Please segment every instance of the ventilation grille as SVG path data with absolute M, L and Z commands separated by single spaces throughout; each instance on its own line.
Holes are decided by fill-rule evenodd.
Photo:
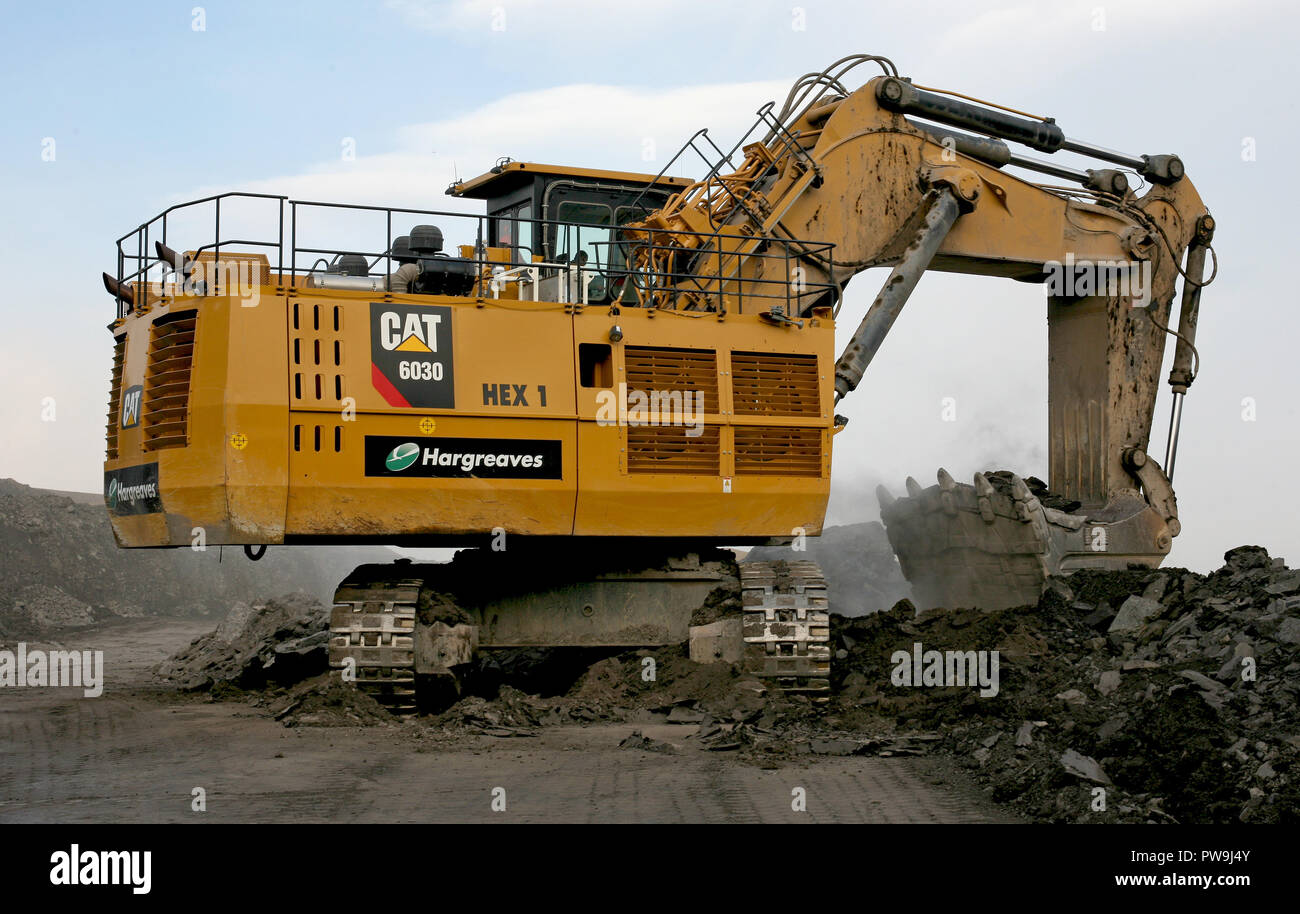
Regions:
M 107 460 L 117 459 L 119 452 L 119 444 L 118 440 L 121 403 L 123 370 L 125 354 L 126 339 L 124 335 L 115 342 L 114 349 L 107 426 Z
M 781 416 L 821 416 L 817 356 L 805 354 L 784 354 L 737 352 L 732 354 L 733 394 L 736 415 Z
M 702 426 L 702 433 L 693 438 L 685 433 L 695 430 L 682 426 L 636 426 L 627 428 L 628 473 L 665 473 L 719 476 L 720 427 L 716 426 Z
M 344 358 L 342 332 L 343 310 L 340 305 L 295 302 L 292 309 L 292 329 L 290 343 L 290 357 L 292 368 L 292 395 L 294 401 L 312 406 L 341 404 L 344 398 Z
M 630 395 L 633 391 L 642 391 L 647 394 L 679 391 L 683 394 L 702 393 L 702 410 L 706 413 L 718 413 L 718 394 L 716 353 L 711 350 L 700 350 L 627 346 L 624 351 L 627 387 Z
M 738 426 L 734 428 L 736 475 L 789 476 L 820 477 L 822 473 L 822 448 L 823 430 L 818 428 L 793 428 Z
M 195 339 L 196 312 L 190 311 L 167 316 L 154 323 L 151 328 L 144 396 L 144 449 L 149 450 L 186 446 L 187 439 L 190 381 Z
M 292 445 L 295 452 L 312 451 L 318 453 L 324 452 L 343 453 L 343 427 L 337 424 L 325 425 L 308 425 L 294 424 L 293 429 L 293 440 Z

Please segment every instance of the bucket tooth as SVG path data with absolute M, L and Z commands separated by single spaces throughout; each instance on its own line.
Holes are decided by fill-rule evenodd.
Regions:
M 923 490 L 919 483 L 913 478 L 913 477 L 909 476 L 906 479 L 905 484 L 909 497 L 917 497 L 922 494 Z
M 1022 478 L 1015 474 L 1011 475 L 1012 495 L 1014 502 L 1014 508 L 1018 519 L 1023 523 L 1030 523 L 1032 519 L 1032 507 L 1031 502 L 1032 496 L 1026 484 Z
M 880 507 L 883 509 L 887 508 L 896 502 L 896 498 L 892 494 L 883 484 L 876 486 L 876 494 Z
M 937 470 L 937 477 L 940 490 L 940 505 L 944 513 L 950 517 L 957 517 L 958 509 L 955 499 L 957 484 L 949 473 L 942 467 Z
M 1011 478 L 1012 490 L 1014 499 L 1018 502 L 1028 502 L 1031 497 L 1031 493 L 1023 479 L 1017 475 L 1012 474 Z

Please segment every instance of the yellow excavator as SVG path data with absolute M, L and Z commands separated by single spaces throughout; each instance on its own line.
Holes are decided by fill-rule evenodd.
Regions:
M 1050 574 L 1161 563 L 1180 529 L 1171 477 L 1183 396 L 1196 375 L 1195 329 L 1214 223 L 1175 154 L 1130 155 L 1067 137 L 1054 120 L 911 82 L 883 57 L 856 54 L 797 81 L 782 105 L 763 105 L 751 130 L 726 152 L 701 129 L 657 176 L 502 160 L 485 175 L 451 185 L 448 195 L 486 202 L 482 214 L 357 206 L 230 193 L 174 207 L 117 240 L 117 271 L 103 280 L 117 302 L 104 495 L 120 547 L 239 544 L 255 559 L 271 544 L 377 544 L 467 547 L 451 563 L 362 565 L 339 586 L 331 616 L 330 664 L 398 710 L 413 707 L 485 649 L 540 646 L 643 647 L 699 641 L 699 656 L 742 660 L 750 672 L 787 691 L 825 692 L 830 664 L 827 585 L 813 562 L 736 563 L 727 545 L 796 543 L 820 533 L 828 500 L 836 402 L 855 388 L 925 270 L 973 273 L 1046 285 L 1049 338 L 1049 481 L 983 472 L 964 485 L 942 470 L 928 489 L 909 478 L 904 498 L 880 490 L 882 520 L 919 604 L 997 607 L 1036 601 Z M 879 294 L 837 358 L 834 323 L 847 281 L 874 265 L 891 268 Z M 1170 376 L 1174 405 L 1164 468 L 1147 451 L 1166 337 L 1178 340 Z M 211 239 L 182 252 L 170 246 L 196 213 L 213 220 Z M 699 180 L 669 176 L 692 153 L 708 165 Z M 1076 153 L 1099 167 L 1080 170 L 1032 154 Z M 845 79 L 862 64 L 882 72 L 852 91 Z M 252 224 L 275 225 L 274 234 L 238 238 Z M 453 254 L 444 249 L 444 229 L 460 238 Z M 1181 277 L 1179 326 L 1169 326 Z M 324 247 L 322 225 L 343 239 Z

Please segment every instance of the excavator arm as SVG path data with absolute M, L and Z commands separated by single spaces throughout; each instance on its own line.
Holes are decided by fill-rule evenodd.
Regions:
M 764 137 L 743 147 L 741 165 L 725 173 L 721 165 L 637 226 L 638 298 L 644 307 L 757 310 L 777 321 L 796 321 L 820 307 L 836 306 L 845 283 L 869 267 L 890 266 L 891 272 L 835 365 L 837 400 L 857 387 L 921 276 L 929 269 L 992 276 L 1046 284 L 1049 339 L 1049 481 L 979 473 L 965 486 L 940 469 L 937 485 L 924 489 L 909 477 L 905 499 L 880 491 L 882 519 L 919 602 L 931 605 L 977 604 L 990 608 L 1034 601 L 1048 576 L 1085 567 L 1157 566 L 1180 529 L 1171 480 L 1183 396 L 1194 377 L 1195 327 L 1214 222 L 1176 155 L 1133 156 L 1068 138 L 1053 120 L 914 85 L 882 58 L 858 55 L 797 81 L 783 109 L 760 109 Z M 1178 338 L 1173 368 L 1174 412 L 1164 470 L 1147 451 L 1166 340 Z M 1012 143 L 1047 155 L 1064 150 L 1100 160 L 1098 168 L 1080 171 L 1014 152 Z M 842 85 L 847 71 L 866 61 L 878 63 L 885 73 L 853 92 Z M 785 261 L 759 249 L 773 236 L 789 239 Z M 1180 329 L 1170 329 L 1176 288 L 1182 279 Z M 1008 165 L 1048 176 L 1040 181 L 1010 173 Z M 768 299 L 741 291 L 755 288 L 782 288 Z M 1147 182 L 1141 195 L 1129 188 L 1130 173 Z M 787 262 L 790 276 L 764 276 Z

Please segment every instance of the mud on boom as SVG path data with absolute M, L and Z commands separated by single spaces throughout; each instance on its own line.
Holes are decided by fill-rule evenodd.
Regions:
M 695 629 L 694 650 L 744 663 L 783 689 L 824 691 L 829 673 L 827 586 L 811 562 L 737 564 L 723 545 L 782 542 L 821 532 L 828 496 L 836 401 L 857 387 L 922 273 L 935 269 L 1046 283 L 1049 332 L 1049 483 L 978 473 L 968 486 L 939 471 L 937 485 L 880 497 L 891 541 L 922 602 L 998 606 L 1035 599 L 1048 573 L 1161 562 L 1180 526 L 1170 483 L 1181 401 L 1194 376 L 1195 324 L 1214 224 L 1175 155 L 1128 155 L 1068 138 L 1054 121 L 915 85 L 883 58 L 857 54 L 798 81 L 782 105 L 764 105 L 753 128 L 726 153 L 698 132 L 658 176 L 502 160 L 485 175 L 449 187 L 448 194 L 486 203 L 482 215 L 316 203 L 266 195 L 226 194 L 172 208 L 119 240 L 117 269 L 104 283 L 117 302 L 104 490 L 119 546 L 188 546 L 197 527 L 211 544 L 371 543 L 470 546 L 451 565 L 362 565 L 337 590 L 330 658 L 395 707 L 409 707 L 482 649 L 536 645 L 649 646 L 686 642 L 700 607 L 739 602 L 742 615 Z M 834 351 L 834 320 L 847 281 L 880 264 L 893 270 L 842 354 Z M 1147 447 L 1167 337 L 1176 336 L 1173 430 L 1162 469 Z M 1101 264 L 1144 278 L 1139 288 L 1088 283 Z M 669 177 L 699 153 L 706 163 L 700 180 Z M 1043 158 L 1065 150 L 1098 166 L 1084 171 Z M 852 91 L 845 81 L 863 63 L 882 72 Z M 1169 325 L 1180 278 L 1179 328 Z

